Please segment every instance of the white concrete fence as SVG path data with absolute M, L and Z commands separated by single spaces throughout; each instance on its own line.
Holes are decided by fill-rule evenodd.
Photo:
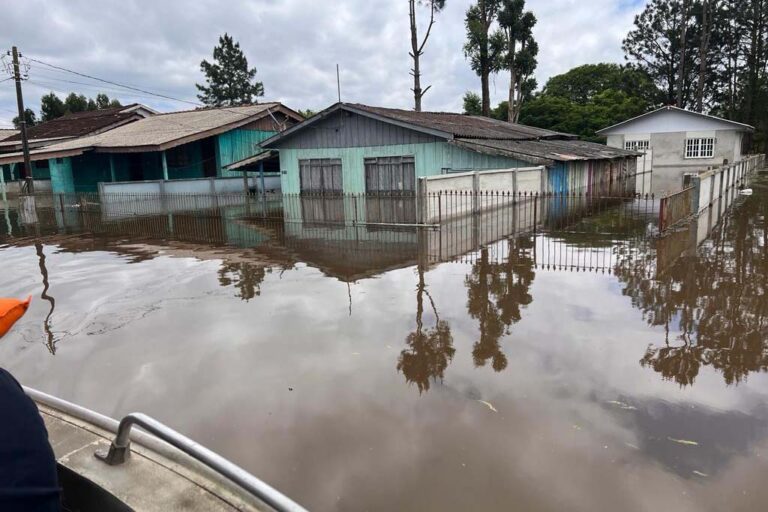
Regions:
M 684 178 L 683 189 L 693 187 L 691 212 L 696 215 L 723 198 L 737 186 L 744 183 L 747 177 L 765 166 L 765 155 L 751 155 L 740 161 L 735 163 L 697 173 L 687 173 Z
M 446 219 L 489 210 L 515 203 L 522 196 L 542 193 L 546 186 L 546 166 L 465 172 L 418 178 L 418 194 L 421 200 L 420 222 L 425 223 L 439 222 Z

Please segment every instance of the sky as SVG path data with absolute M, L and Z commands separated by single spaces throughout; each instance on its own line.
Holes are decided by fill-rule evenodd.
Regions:
M 264 101 L 279 101 L 295 109 L 321 110 L 337 101 L 336 64 L 340 64 L 342 101 L 406 108 L 413 106 L 407 0 L 211 0 L 100 0 L 97 4 L 90 0 L 0 0 L 4 23 L 0 39 L 2 54 L 15 44 L 25 57 L 188 101 L 197 101 L 195 83 L 204 83 L 199 61 L 209 59 L 220 34 L 227 32 L 238 41 L 265 88 Z M 540 88 L 548 78 L 582 64 L 601 62 L 624 62 L 621 42 L 644 3 L 640 0 L 527 0 L 527 7 L 539 19 L 533 33 L 540 46 L 536 75 Z M 445 9 L 439 15 L 422 60 L 422 86 L 433 85 L 424 98 L 424 110 L 460 111 L 465 91 L 480 91 L 479 79 L 470 68 L 462 49 L 465 40 L 464 15 L 472 0 L 447 0 Z M 164 112 L 192 108 L 190 104 L 137 94 L 27 61 L 29 79 L 23 83 L 25 104 L 39 113 L 39 97 L 52 90 L 63 96 L 72 90 L 92 97 L 101 91 L 126 103 L 140 102 Z M 0 65 L 0 128 L 9 127 L 16 111 L 15 88 Z M 491 90 L 493 105 L 505 98 L 509 76 L 501 74 L 492 77 Z M 429 11 L 422 8 L 417 15 L 425 25 Z

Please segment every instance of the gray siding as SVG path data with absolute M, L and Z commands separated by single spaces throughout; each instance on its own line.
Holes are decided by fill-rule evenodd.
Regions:
M 275 145 L 278 149 L 310 149 L 384 146 L 410 144 L 431 143 L 443 140 L 433 136 L 379 121 L 366 117 L 344 111 L 335 113 L 327 118 L 313 124 L 284 139 Z

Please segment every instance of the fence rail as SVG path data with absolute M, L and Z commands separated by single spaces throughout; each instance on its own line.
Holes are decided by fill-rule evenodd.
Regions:
M 692 198 L 694 187 L 689 187 L 679 192 L 663 197 L 660 201 L 659 226 L 659 230 L 663 231 L 691 217 L 694 212 L 692 206 Z

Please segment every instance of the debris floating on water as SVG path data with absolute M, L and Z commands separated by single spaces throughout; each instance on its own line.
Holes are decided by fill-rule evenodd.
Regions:
M 667 437 L 668 440 L 679 444 L 694 446 L 698 446 L 699 444 L 698 442 L 689 440 L 681 439 L 677 439 L 669 437 Z
M 698 476 L 703 477 L 708 477 L 709 475 L 705 473 L 701 472 L 697 470 L 693 470 L 692 473 Z
M 638 409 L 636 407 L 620 401 L 613 400 L 606 402 L 609 404 L 614 405 L 622 409 L 627 410 L 634 410 Z
M 476 400 L 480 403 L 485 405 L 492 411 L 498 413 L 498 410 L 489 402 L 482 400 Z
M 742 195 L 748 196 L 753 194 L 753 190 L 750 188 L 746 188 L 739 191 L 739 194 Z

